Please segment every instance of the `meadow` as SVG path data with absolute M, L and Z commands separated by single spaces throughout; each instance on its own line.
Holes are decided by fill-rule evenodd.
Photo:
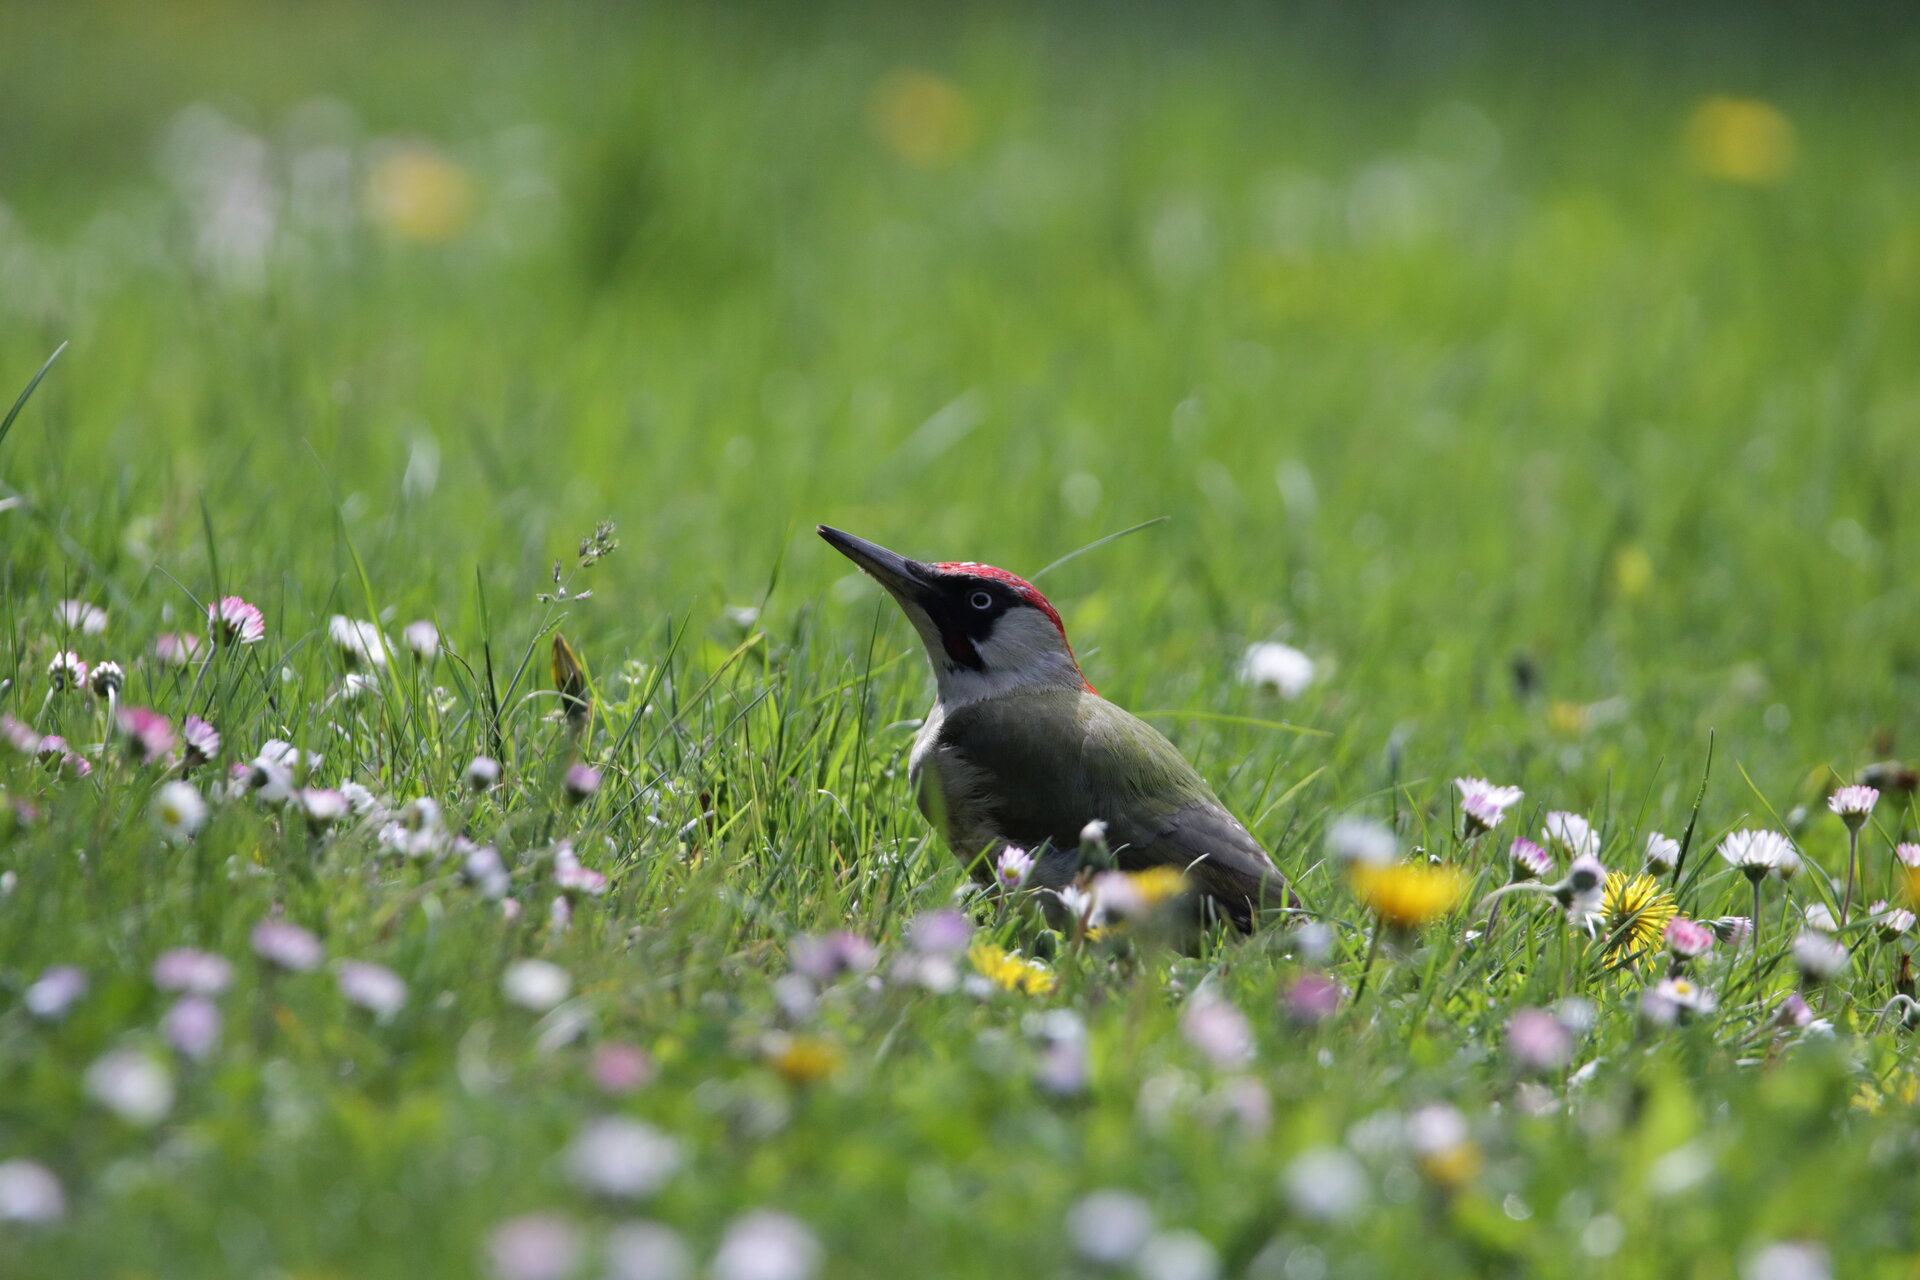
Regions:
M 1793 7 L 1071 6 L 86 3 L 0 6 L 12 47 L 0 110 L 0 408 L 0 523 L 0 1275 L 645 1280 L 1037 1275 L 1312 1280 L 1429 1274 L 1787 1279 L 1912 1276 L 1920 1250 L 1913 986 L 1920 522 L 1904 508 L 1920 464 L 1920 106 L 1915 23 L 1893 5 L 1820 16 Z M 1040 578 L 1096 687 L 1165 730 L 1274 855 L 1302 903 L 1254 932 L 1182 940 L 1122 881 L 1075 927 L 1049 932 L 1029 895 L 980 898 L 913 807 L 905 755 L 932 688 L 918 642 L 882 592 L 814 536 L 823 521 L 927 559 L 982 560 Z

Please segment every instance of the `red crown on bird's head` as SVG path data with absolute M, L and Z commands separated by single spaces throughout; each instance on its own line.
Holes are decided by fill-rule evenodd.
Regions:
M 932 566 L 944 574 L 955 574 L 992 579 L 1010 587 L 1028 603 L 1046 616 L 1065 639 L 1064 625 L 1058 612 L 1046 597 L 1028 581 L 1002 568 L 977 562 L 937 562 Z
M 1062 619 L 1054 606 L 1032 583 L 1009 571 L 995 566 L 977 562 L 936 562 L 931 567 L 943 574 L 952 574 L 985 578 L 997 581 L 1011 588 L 1028 604 L 1044 615 L 1054 626 L 1067 650 L 1069 658 L 1073 658 L 1072 646 L 1067 637 Z M 1082 676 L 1083 687 L 1090 693 L 1098 691 Z

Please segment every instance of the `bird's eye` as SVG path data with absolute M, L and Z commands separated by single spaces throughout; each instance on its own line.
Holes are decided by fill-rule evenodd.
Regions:
M 983 590 L 974 592 L 971 596 L 969 602 L 974 609 L 985 610 L 991 607 L 993 603 L 993 597 L 987 592 Z

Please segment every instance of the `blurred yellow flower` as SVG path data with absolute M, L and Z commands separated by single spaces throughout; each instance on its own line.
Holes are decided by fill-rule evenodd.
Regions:
M 1004 990 L 1031 995 L 1045 995 L 1056 987 L 1056 978 L 1044 965 L 1023 958 L 995 944 L 980 942 L 969 947 L 968 958 L 974 970 Z
M 1187 887 L 1185 876 L 1177 867 L 1160 866 L 1129 874 L 1129 878 L 1145 909 L 1151 910 L 1179 896 Z
M 1620 598 L 1629 601 L 1638 600 L 1646 594 L 1653 582 L 1654 568 L 1651 557 L 1643 547 L 1636 543 L 1620 547 L 1613 556 L 1611 573 L 1614 590 Z
M 423 143 L 412 143 L 389 150 L 375 162 L 367 179 L 366 200 L 370 218 L 383 230 L 397 238 L 420 243 L 442 243 L 461 233 L 471 219 L 474 205 L 474 185 L 466 170 L 435 148 Z
M 1547 705 L 1545 716 L 1549 730 L 1564 735 L 1577 735 L 1585 732 L 1589 723 L 1588 711 L 1585 705 L 1557 699 Z
M 1356 897 L 1382 922 L 1395 928 L 1413 929 L 1444 915 L 1457 905 L 1465 892 L 1466 878 L 1454 868 L 1403 861 L 1385 868 L 1356 864 L 1352 872 L 1352 883 Z
M 1468 1140 L 1442 1150 L 1420 1154 L 1417 1165 L 1423 1175 L 1443 1190 L 1455 1191 L 1465 1186 L 1478 1172 L 1482 1164 L 1481 1152 L 1476 1144 Z
M 1794 128 L 1786 116 L 1771 104 L 1755 99 L 1716 96 L 1703 101 L 1690 117 L 1686 131 L 1687 154 L 1694 167 L 1707 176 L 1726 181 L 1754 185 L 1769 185 L 1781 181 L 1792 166 L 1796 147 Z
M 775 1072 L 791 1083 L 798 1085 L 812 1084 L 827 1078 L 833 1074 L 841 1062 L 841 1052 L 835 1044 L 819 1037 L 779 1035 L 770 1039 L 767 1048 L 767 1060 Z
M 877 139 L 896 157 L 917 167 L 930 169 L 947 166 L 964 157 L 971 149 L 976 135 L 973 106 L 963 91 L 946 79 L 922 70 L 899 70 L 886 75 L 875 87 L 869 105 L 869 125 Z
M 1608 874 L 1604 884 L 1600 929 L 1609 955 L 1657 955 L 1663 943 L 1666 925 L 1677 913 L 1677 902 L 1652 878 L 1641 874 L 1630 878 L 1623 872 L 1615 871 Z
M 1851 1107 L 1873 1114 L 1881 1114 L 1889 1103 L 1911 1106 L 1920 1098 L 1920 1079 L 1909 1073 L 1903 1073 L 1887 1081 L 1887 1091 L 1872 1083 L 1862 1083 L 1851 1100 Z

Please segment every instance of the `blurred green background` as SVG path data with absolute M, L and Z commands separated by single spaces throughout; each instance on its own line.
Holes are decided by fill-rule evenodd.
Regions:
M 47 602 L 77 596 L 113 611 L 98 657 L 130 657 L 217 586 L 258 602 L 299 696 L 276 695 L 271 666 L 221 692 L 233 759 L 271 735 L 342 728 L 332 763 L 395 793 L 450 792 L 477 738 L 470 704 L 426 734 L 391 710 L 329 711 L 323 619 L 368 612 L 353 555 L 389 623 L 431 616 L 464 656 L 490 635 L 508 669 L 542 632 L 550 571 L 600 519 L 618 521 L 623 549 L 575 580 L 564 624 L 634 737 L 599 743 L 682 831 L 718 793 L 727 835 L 696 869 L 617 792 L 617 899 L 553 949 L 593 991 L 608 1030 L 659 1046 L 672 1082 L 638 1104 L 697 1143 L 706 1174 L 672 1208 L 701 1232 L 756 1199 L 804 1208 L 848 1275 L 887 1275 L 928 1245 L 1006 1267 L 1063 1256 L 1059 1215 L 1086 1176 L 1150 1184 L 1237 1260 L 1263 1245 L 1282 1150 L 1331 1141 L 1375 1107 L 1506 1090 L 1483 1050 L 1535 974 L 1433 1011 L 1410 995 L 1352 1057 L 1345 1023 L 1316 1044 L 1271 1016 L 1281 940 L 1250 942 L 1237 994 L 1259 1020 L 1281 1116 L 1274 1143 L 1223 1153 L 1209 1129 L 1142 1135 L 1133 1099 L 1180 1050 L 1170 1013 L 1130 995 L 1092 1012 L 1104 1089 L 1084 1113 L 1054 1108 L 1005 1065 L 1005 1005 L 921 1003 L 898 1053 L 892 1015 L 831 1024 L 853 1049 L 840 1085 L 792 1095 L 790 1132 L 738 1137 L 775 1081 L 740 1044 L 777 1020 L 763 986 L 777 935 L 841 922 L 881 935 L 946 892 L 896 769 L 926 677 L 894 611 L 811 533 L 824 520 L 925 558 L 979 558 L 1028 573 L 1117 528 L 1172 516 L 1045 577 L 1096 686 L 1160 720 L 1294 873 L 1317 858 L 1319 821 L 1348 806 L 1451 825 L 1449 777 L 1480 771 L 1609 822 L 1609 864 L 1635 865 L 1639 824 L 1682 830 L 1712 729 L 1721 751 L 1701 835 L 1816 797 L 1824 772 L 1914 750 L 1920 430 L 1920 15 L 1909 5 L 890 5 L 105 3 L 0 4 L 0 387 L 22 386 L 57 344 L 70 343 L 0 451 L 0 606 L 19 714 L 54 644 Z M 500 1215 L 540 1206 L 587 1089 L 504 1018 L 502 1094 L 464 1087 L 469 1030 L 498 1015 L 492 972 L 528 941 L 450 890 L 445 922 L 411 911 L 413 886 L 342 841 L 326 882 L 299 879 L 304 840 L 234 804 L 174 874 L 149 876 L 143 791 L 116 781 L 96 811 L 61 797 L 36 849 L 93 848 L 101 879 L 63 859 L 25 892 L 55 929 L 7 928 L 11 972 L 71 961 L 117 976 L 53 1051 L 7 1016 L 7 1136 L 60 1168 L 89 1229 L 49 1238 L 46 1275 L 84 1259 L 166 1274 L 323 1264 L 369 1275 L 457 1274 Z M 1749 1074 L 1702 1033 L 1567 1123 L 1521 1120 L 1446 1265 L 1539 1274 L 1612 1190 L 1633 1232 L 1612 1274 L 1730 1276 L 1735 1243 L 1852 1221 L 1836 1248 L 1909 1247 L 1912 1214 L 1861 1182 L 1869 1146 L 1896 1173 L 1914 1150 L 1835 1123 L 1860 1066 L 1836 1051 L 1799 1073 Z M 180 1142 L 157 1152 L 83 1107 L 77 1068 L 158 1009 L 140 974 L 151 951 L 189 939 L 243 958 L 250 921 L 287 901 L 343 954 L 385 955 L 419 992 L 399 1029 L 367 1033 L 318 981 L 236 1007 L 232 1059 L 194 1079 Z M 536 765 L 561 748 L 535 703 L 516 708 L 517 787 L 496 806 L 508 853 L 543 845 L 553 824 Z M 1723 1169 L 1684 1213 L 1635 1189 L 1658 1156 L 1701 1134 L 1727 1136 Z M 1438 1237 L 1411 1200 L 1351 1244 L 1342 1274 L 1405 1274 Z M 1317 684 L 1287 705 L 1233 678 L 1247 644 L 1271 638 L 1313 655 Z M 1615 981 L 1596 1042 L 1617 1065 L 1639 1044 L 1634 993 Z M 181 680 L 132 663 L 128 695 L 184 711 Z M 754 625 L 728 609 L 756 605 L 769 641 L 714 684 L 702 683 Z M 1561 1214 L 1526 1226 L 1490 1198 L 1510 1187 Z M 1834 820 L 1806 831 L 1809 857 L 1837 867 L 1844 836 Z M 217 880 L 218 857 L 271 865 L 279 878 Z M 1746 891 L 1714 863 L 1703 914 Z M 667 725 L 643 697 L 697 691 Z M 737 1117 L 707 1079 L 746 1079 Z
M 1343 701 L 1327 713 L 1376 748 L 1396 725 L 1443 753 L 1467 714 L 1522 738 L 1549 721 L 1650 758 L 1698 749 L 1712 724 L 1765 764 L 1789 725 L 1806 731 L 1780 769 L 1877 753 L 1875 731 L 1902 729 L 1917 657 L 1904 486 L 1920 466 L 1916 46 L 1908 9 L 1711 6 L 799 6 L 87 4 L 9 6 L 14 56 L 0 89 L 0 350 L 17 385 L 59 340 L 73 344 L 0 461 L 5 477 L 62 520 L 83 561 L 12 519 L 9 572 L 204 574 L 203 496 L 235 580 L 285 579 L 290 556 L 338 544 L 339 503 L 384 597 L 470 611 L 476 566 L 511 593 L 602 517 L 618 519 L 634 552 L 607 567 L 586 637 L 602 656 L 649 619 L 756 600 L 781 564 L 779 607 L 796 608 L 845 570 L 808 533 L 824 519 L 924 556 L 982 558 L 1029 571 L 1106 532 L 1161 513 L 1175 519 L 1050 578 L 1097 683 L 1131 700 L 1181 707 L 1250 640 L 1277 634 L 1332 662 Z M 1528 710 L 1505 698 L 1515 654 L 1539 671 L 1543 700 Z

